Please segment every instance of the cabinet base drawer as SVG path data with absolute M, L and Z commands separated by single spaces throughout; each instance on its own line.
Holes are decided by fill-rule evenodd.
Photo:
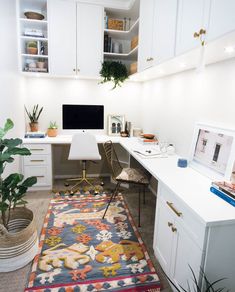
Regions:
M 26 177 L 34 176 L 37 177 L 37 183 L 32 187 L 45 186 L 51 186 L 52 184 L 52 175 L 51 170 L 49 167 L 45 166 L 27 166 L 24 171 L 25 178 Z
M 187 231 L 195 241 L 200 248 L 203 249 L 204 240 L 206 228 L 205 227 L 200 221 L 192 210 L 184 203 L 173 193 L 164 185 L 163 187 L 161 184 L 159 191 L 159 195 L 161 196 L 163 200 L 166 205 L 178 219 L 178 221 Z

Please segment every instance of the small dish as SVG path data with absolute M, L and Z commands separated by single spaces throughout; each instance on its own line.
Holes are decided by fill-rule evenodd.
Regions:
M 156 136 L 153 134 L 142 134 L 142 137 L 146 139 L 152 139 Z
M 42 20 L 44 19 L 44 16 L 41 14 L 37 12 L 29 11 L 25 12 L 24 14 L 28 20 L 29 19 Z

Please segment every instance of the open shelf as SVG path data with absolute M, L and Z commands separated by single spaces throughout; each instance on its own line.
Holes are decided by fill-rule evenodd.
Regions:
M 138 35 L 139 21 L 139 19 L 136 20 L 136 21 L 129 30 L 126 31 L 122 30 L 104 29 L 104 33 L 106 33 L 111 37 L 115 39 L 122 40 L 130 40 L 133 36 Z
M 135 48 L 128 53 L 116 53 L 104 52 L 104 57 L 107 59 L 112 59 L 129 60 L 135 60 L 137 59 L 138 47 L 137 45 Z

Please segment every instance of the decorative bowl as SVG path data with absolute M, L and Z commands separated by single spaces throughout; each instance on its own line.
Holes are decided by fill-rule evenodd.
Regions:
M 143 134 L 142 137 L 146 139 L 152 139 L 156 136 L 153 134 Z
M 37 12 L 29 11 L 25 12 L 24 15 L 25 15 L 27 19 L 31 19 L 42 20 L 44 19 L 44 16 L 41 14 Z

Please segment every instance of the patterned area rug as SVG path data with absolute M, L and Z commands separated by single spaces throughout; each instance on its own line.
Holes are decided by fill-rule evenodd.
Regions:
M 84 193 L 79 193 L 73 196 L 56 194 L 56 196 L 51 202 L 45 220 L 41 235 L 39 253 L 34 260 L 31 273 L 29 279 L 28 286 L 24 291 L 57 292 L 115 291 L 139 291 L 160 292 L 160 282 L 147 252 L 127 207 L 120 193 L 110 206 L 103 221 L 102 218 L 109 196 L 104 193 L 94 196 L 88 192 Z

